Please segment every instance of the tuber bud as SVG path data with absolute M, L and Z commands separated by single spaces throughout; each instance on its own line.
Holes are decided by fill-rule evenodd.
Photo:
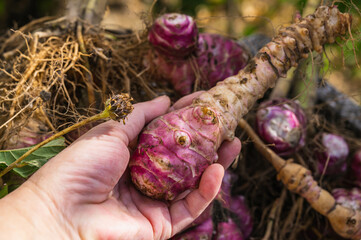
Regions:
M 317 161 L 317 165 L 318 173 L 322 173 L 325 172 L 325 175 L 333 175 L 342 173 L 346 172 L 347 166 L 346 159 L 349 153 L 349 149 L 347 144 L 343 137 L 334 134 L 328 133 L 321 133 L 315 138 L 320 140 L 319 141 L 321 145 L 317 148 L 315 152 L 315 156 Z
M 191 54 L 195 50 L 197 42 L 198 32 L 197 26 L 192 17 L 182 14 L 172 13 L 170 14 L 165 14 L 160 17 L 156 19 L 153 25 L 149 31 L 148 39 L 155 49 L 166 56 L 185 57 Z
M 304 146 L 306 133 L 306 116 L 304 112 L 297 102 L 282 98 L 277 98 L 262 103 L 259 108 L 256 114 L 256 129 L 260 137 L 280 156 L 286 156 L 292 154 L 302 147 Z

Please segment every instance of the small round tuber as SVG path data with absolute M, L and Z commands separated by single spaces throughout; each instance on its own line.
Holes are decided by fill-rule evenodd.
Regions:
M 306 116 L 299 104 L 295 101 L 282 98 L 277 98 L 262 103 L 259 107 L 259 109 L 256 114 L 256 129 L 259 135 L 266 144 L 270 144 L 270 148 L 275 151 L 278 155 L 283 156 L 291 155 L 299 149 L 304 146 L 306 133 Z

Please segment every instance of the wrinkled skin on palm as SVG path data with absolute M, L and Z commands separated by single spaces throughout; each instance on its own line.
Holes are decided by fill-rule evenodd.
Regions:
M 307 126 L 306 115 L 298 103 L 295 101 L 283 98 L 277 98 L 264 102 L 260 105 L 256 114 L 256 129 L 258 134 L 265 143 L 270 144 L 270 148 L 276 152 L 279 156 L 287 156 L 292 154 L 305 145 L 306 129 Z

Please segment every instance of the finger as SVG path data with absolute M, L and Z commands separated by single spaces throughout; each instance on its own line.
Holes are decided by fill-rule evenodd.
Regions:
M 185 96 L 180 99 L 175 103 L 173 105 L 169 110 L 169 111 L 173 111 L 184 107 L 190 105 L 192 103 L 193 99 L 197 97 L 205 91 L 197 91 L 199 92 L 195 92 L 189 95 Z
M 134 105 L 134 109 L 132 113 L 128 117 L 125 122 L 125 124 L 113 121 L 109 121 L 94 128 L 87 134 L 97 135 L 106 133 L 110 133 L 121 138 L 121 140 L 125 141 L 126 145 L 131 141 L 136 138 L 146 123 L 157 117 L 166 113 L 170 105 L 170 99 L 166 96 L 161 96 L 150 101 L 139 103 Z M 124 140 L 124 133 L 126 138 Z
M 180 231 L 187 226 L 197 218 L 206 208 L 213 200 L 219 191 L 224 173 L 224 168 L 219 164 L 213 164 L 209 166 L 203 174 L 198 188 L 187 195 L 185 199 L 180 200 L 172 204 L 170 208 L 170 212 L 172 221 L 173 229 L 172 236 Z
M 234 140 L 232 141 L 224 141 L 218 151 L 219 158 L 218 163 L 220 164 L 226 169 L 230 166 L 237 156 L 238 155 L 240 154 L 241 148 L 241 142 L 238 138 L 234 138 Z

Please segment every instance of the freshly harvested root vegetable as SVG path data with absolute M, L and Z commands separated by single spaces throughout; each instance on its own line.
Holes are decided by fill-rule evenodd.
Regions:
M 201 33 L 198 36 L 198 30 L 195 22 L 192 17 L 182 14 L 173 13 L 163 15 L 157 19 L 149 31 L 148 39 L 153 48 L 145 60 L 145 65 L 153 65 L 160 77 L 170 82 L 176 91 L 183 95 L 191 93 L 194 84 L 197 78 L 203 87 L 207 89 L 214 86 L 217 82 L 235 74 L 246 65 L 248 61 L 264 44 L 269 41 L 268 37 L 259 34 L 246 38 L 242 41 L 237 42 L 217 34 Z
M 193 55 L 187 58 L 180 56 L 169 56 L 155 50 L 150 52 L 148 59 L 145 61 L 150 61 L 145 65 L 153 64 L 155 67 L 158 74 L 164 79 L 170 82 L 176 91 L 183 95 L 191 93 L 194 84 L 198 78 L 201 85 L 206 89 L 214 86 L 217 82 L 235 74 L 240 70 L 244 68 L 251 56 L 250 53 L 245 45 L 241 45 L 235 41 L 217 34 L 201 33 L 198 40 L 197 46 L 193 53 Z M 252 46 L 252 48 L 257 48 L 257 46 Z M 262 46 L 258 45 L 258 49 Z
M 339 204 L 331 194 L 325 190 L 321 188 L 313 178 L 311 172 L 303 166 L 295 163 L 290 160 L 286 161 L 279 156 L 264 144 L 262 141 L 245 120 L 241 119 L 239 123 L 240 127 L 247 132 L 247 133 L 252 139 L 257 149 L 273 166 L 278 173 L 277 178 L 278 180 L 282 181 L 286 188 L 291 191 L 298 194 L 307 200 L 314 210 L 327 217 L 334 231 L 341 236 L 348 239 L 361 240 L 361 209 L 355 210 L 354 208 Z
M 276 98 L 262 103 L 259 108 L 256 114 L 256 129 L 262 140 L 269 144 L 271 149 L 281 156 L 287 156 L 292 154 L 304 146 L 305 142 L 307 122 L 306 120 L 306 116 L 300 105 L 295 101 L 283 98 Z
M 156 50 L 160 53 L 166 56 L 179 57 L 183 58 L 189 56 L 196 48 L 198 36 L 198 30 L 195 22 L 193 18 L 187 15 L 183 14 L 173 13 L 165 14 L 156 19 L 149 31 L 148 38 L 149 41 Z
M 341 13 L 335 6 L 321 6 L 311 15 L 288 27 L 280 29 L 280 33 L 269 43 L 259 51 L 255 58 L 251 60 L 247 66 L 236 75 L 220 82 L 213 88 L 197 97 L 190 106 L 169 113 L 154 120 L 146 126 L 139 138 L 139 144 L 133 154 L 129 164 L 132 181 L 141 192 L 152 198 L 166 200 L 172 200 L 181 193 L 188 189 L 192 189 L 197 187 L 202 174 L 207 167 L 218 160 L 217 151 L 223 141 L 233 139 L 235 130 L 239 121 L 249 110 L 258 98 L 262 97 L 266 90 L 274 85 L 278 78 L 285 75 L 292 66 L 296 66 L 299 60 L 306 57 L 311 50 L 321 51 L 324 44 L 334 42 L 336 37 L 345 34 L 350 27 L 352 17 L 347 13 Z
M 315 138 L 319 138 L 320 144 L 315 151 L 315 155 L 317 163 L 318 173 L 328 175 L 334 175 L 346 172 L 347 168 L 347 164 L 346 159 L 349 153 L 349 148 L 344 138 L 341 136 L 329 133 L 321 133 Z
M 361 190 L 358 188 L 353 188 L 349 190 L 342 188 L 339 188 L 332 190 L 332 194 L 336 201 L 336 203 L 348 208 L 354 209 L 356 211 L 361 211 Z
M 361 149 L 359 149 L 353 156 L 350 167 L 351 178 L 355 180 L 356 185 L 361 186 Z

